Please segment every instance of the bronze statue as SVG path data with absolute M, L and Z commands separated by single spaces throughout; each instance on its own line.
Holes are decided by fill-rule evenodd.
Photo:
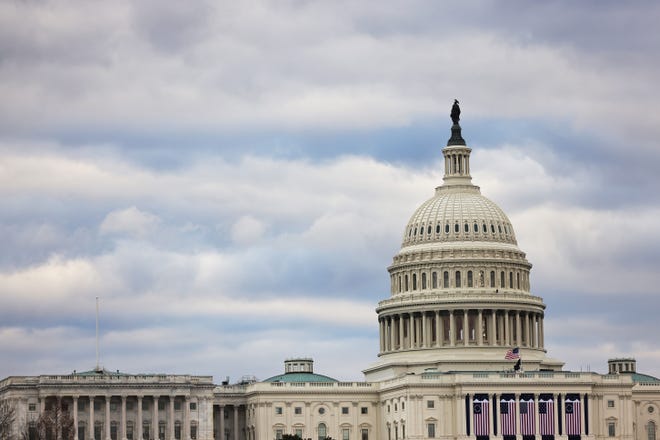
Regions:
M 456 98 L 455 100 L 451 110 L 450 116 L 452 120 L 455 125 L 459 123 L 460 117 L 460 111 L 459 102 Z

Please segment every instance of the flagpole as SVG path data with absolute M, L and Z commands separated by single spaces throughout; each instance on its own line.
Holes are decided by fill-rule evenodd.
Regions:
M 96 367 L 95 369 L 97 372 L 100 371 L 99 358 L 99 298 L 97 295 L 96 300 Z

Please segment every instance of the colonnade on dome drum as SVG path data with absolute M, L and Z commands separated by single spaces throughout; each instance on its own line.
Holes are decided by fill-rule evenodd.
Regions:
M 401 311 L 383 312 L 379 314 L 380 354 L 402 351 L 431 349 L 442 347 L 510 347 L 514 346 L 544 350 L 543 312 L 539 311 L 465 307 L 467 308 L 443 309 L 420 311 Z

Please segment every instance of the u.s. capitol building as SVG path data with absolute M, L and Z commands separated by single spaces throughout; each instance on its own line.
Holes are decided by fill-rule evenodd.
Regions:
M 564 371 L 562 361 L 549 357 L 544 345 L 545 303 L 532 293 L 529 281 L 531 266 L 516 240 L 514 228 L 505 213 L 471 182 L 470 149 L 463 139 L 457 113 L 444 154 L 444 182 L 412 215 L 403 232 L 402 245 L 389 268 L 391 291 L 377 306 L 380 343 L 378 360 L 364 370 L 365 382 L 342 382 L 314 372 L 312 359 L 288 359 L 283 374 L 261 381 L 214 384 L 211 376 L 129 374 L 98 369 L 64 375 L 12 376 L 0 381 L 0 400 L 8 402 L 16 413 L 10 431 L 16 438 L 40 439 L 39 416 L 56 412 L 73 420 L 69 427 L 56 426 L 51 440 L 212 440 L 274 440 L 291 433 L 302 438 L 347 440 L 452 439 L 552 440 L 605 439 L 655 440 L 660 417 L 660 379 L 637 373 L 634 359 L 610 359 L 607 374 Z

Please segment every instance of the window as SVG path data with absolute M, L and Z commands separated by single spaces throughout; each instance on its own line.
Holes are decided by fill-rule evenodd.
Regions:
M 164 399 L 162 402 L 159 398 L 158 403 L 158 411 L 165 410 L 165 403 Z
M 197 438 L 197 425 L 195 424 L 191 424 L 190 429 L 190 434 L 191 440 L 196 440 Z
M 422 289 L 426 289 L 427 287 L 427 277 L 426 273 L 422 273 L 421 281 L 422 285 L 421 287 Z
M 458 233 L 460 229 L 458 223 L 456 223 L 454 229 L 455 233 Z
M 117 411 L 117 407 L 116 403 L 110 403 L 110 408 L 111 412 L 115 412 Z
M 85 440 L 86 425 L 85 427 L 85 425 L 81 423 L 78 427 L 78 440 Z M 129 438 L 129 440 L 132 440 L 132 438 Z M 29 438 L 32 439 L 32 437 Z
M 412 290 L 417 290 L 417 274 L 413 274 L 412 277 Z
M 401 409 L 404 410 L 405 408 L 405 402 L 401 402 Z
M 434 272 L 432 274 L 432 287 L 433 289 L 437 288 L 437 274 L 438 273 Z
M 389 404 L 388 406 L 387 404 L 387 412 L 390 413 L 390 409 L 391 409 Z
M 505 274 L 503 270 L 500 275 L 500 287 L 503 288 L 505 287 Z
M 432 231 L 432 228 L 430 224 L 427 229 L 427 234 L 430 235 Z
M 275 414 L 278 415 L 282 415 L 283 413 L 283 408 L 281 407 L 275 407 Z
M 607 407 L 610 408 L 614 408 L 615 405 L 614 400 L 608 400 L 607 403 Z
M 479 230 L 478 225 L 477 223 L 474 223 L 473 228 L 474 232 L 477 233 L 478 233 Z
M 29 404 L 28 405 L 28 411 L 32 412 L 36 411 L 36 404 L 32 403 L 31 403 Z
M 149 402 L 146 400 L 142 400 L 142 410 L 148 410 L 149 408 Z
M 495 273 L 496 272 L 492 271 L 490 273 L 490 287 L 495 287 Z
M 349 407 L 343 407 L 341 408 L 341 412 L 344 416 L 345 415 L 349 414 Z
M 427 436 L 430 438 L 435 438 L 435 424 L 433 423 L 428 423 L 427 426 Z
M 130 411 L 133 410 L 134 405 L 132 404 L 135 402 L 131 401 L 127 401 L 126 404 L 126 410 Z
M 78 411 L 85 411 L 86 406 L 87 406 L 85 401 L 78 400 Z
M 513 288 L 513 274 L 511 271 L 509 274 L 509 288 Z
M 181 423 L 180 421 L 176 421 L 174 427 L 174 436 L 175 440 L 181 440 Z
M 302 407 L 294 407 L 294 414 L 299 415 L 303 414 L 302 413 Z
M 485 223 L 483 224 L 482 225 L 482 229 L 483 233 L 487 233 L 487 227 Z
M 647 433 L 647 440 L 656 440 L 656 425 L 654 421 L 649 421 L 649 422 L 646 427 Z M 649 407 L 649 409 L 651 408 L 653 407 Z
M 494 235 L 495 232 L 495 229 L 493 224 L 491 224 L 490 227 L 491 227 L 491 231 Z
M 276 440 L 281 440 L 283 437 L 283 430 L 281 429 L 277 429 L 275 433 L 275 436 Z
M 301 438 L 303 437 L 303 432 L 302 428 L 296 428 L 294 432 L 295 435 Z
M 321 440 L 325 440 L 325 439 L 327 436 L 327 428 L 325 424 L 324 423 L 320 423 L 318 426 L 318 439 Z
M 166 429 L 166 422 L 162 421 L 160 421 L 158 427 L 158 437 L 160 440 L 164 440 L 165 439 Z
M 361 440 L 367 440 L 369 439 L 368 430 L 369 429 L 362 429 L 361 432 Z
M 455 274 L 455 287 L 461 287 L 461 275 L 460 271 L 456 271 Z
M 342 440 L 349 440 L 350 436 L 350 430 L 347 428 L 343 428 L 342 431 Z
M 149 422 L 148 421 L 144 421 L 143 424 L 142 439 L 144 440 L 148 440 L 150 437 L 150 433 L 151 427 Z
M 361 407 L 361 414 L 366 415 L 364 414 L 368 414 L 368 407 Z
M 472 271 L 468 271 L 467 274 L 467 287 L 473 287 L 473 273 Z
M 465 233 L 469 233 L 469 226 L 466 222 L 464 225 L 464 231 Z
M 433 409 L 434 407 L 434 401 L 432 400 L 428 400 L 427 403 L 427 408 L 429 409 Z
M 190 410 L 193 411 L 197 410 L 197 403 L 195 402 L 190 402 Z
M 615 437 L 616 435 L 615 423 L 613 422 L 609 422 L 608 425 L 608 436 L 611 437 Z
M 441 229 L 439 224 L 437 225 L 436 226 L 436 234 L 439 234 Z
M 97 439 L 102 439 L 103 427 L 102 423 L 98 422 L 96 422 L 94 426 L 94 438 Z
M 325 408 L 321 407 L 320 407 L 318 411 L 319 414 L 321 415 L 325 414 Z
M 406 273 L 404 280 L 405 278 L 405 291 L 409 291 L 409 278 L 407 274 Z
M 134 426 L 132 421 L 127 421 L 126 424 L 126 436 L 127 440 L 133 440 L 133 436 Z
M 444 288 L 448 288 L 449 286 L 449 274 L 446 270 L 443 274 L 443 286 Z
M 100 411 L 101 409 L 101 403 L 96 401 L 94 401 L 94 411 Z
M 111 440 L 117 440 L 117 435 L 118 427 L 117 422 L 113 422 L 115 421 L 111 422 L 110 431 L 110 436 Z
M 179 400 L 175 400 L 174 403 L 174 410 L 177 411 L 181 411 L 181 401 Z
M 446 224 L 445 227 L 445 233 L 447 233 L 448 234 L 450 230 L 449 224 Z

